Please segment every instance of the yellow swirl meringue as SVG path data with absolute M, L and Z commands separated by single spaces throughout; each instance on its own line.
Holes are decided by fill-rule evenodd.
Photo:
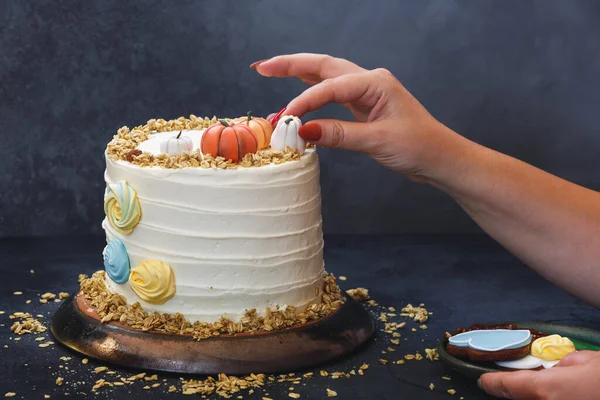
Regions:
M 162 304 L 174 296 L 176 291 L 175 278 L 173 271 L 170 265 L 158 260 L 144 260 L 131 270 L 131 274 L 129 280 L 130 286 L 139 298 L 148 303 L 155 304 Z
M 572 341 L 566 337 L 562 337 L 559 335 L 555 334 L 539 338 L 533 342 L 531 349 L 531 355 L 549 361 L 560 360 L 568 354 L 576 351 L 575 347 Z
M 112 227 L 122 234 L 130 234 L 139 222 L 141 217 L 141 208 L 135 190 L 125 181 L 120 181 L 116 183 L 108 185 L 105 196 L 104 205 L 104 210 L 108 220 Z

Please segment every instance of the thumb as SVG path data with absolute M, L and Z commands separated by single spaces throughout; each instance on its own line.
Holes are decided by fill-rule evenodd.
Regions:
M 331 148 L 337 148 L 355 151 L 368 152 L 374 148 L 377 144 L 373 134 L 374 130 L 371 123 L 365 123 L 351 122 L 336 120 L 317 120 L 311 121 L 304 125 L 299 129 L 299 135 L 307 142 L 321 146 Z

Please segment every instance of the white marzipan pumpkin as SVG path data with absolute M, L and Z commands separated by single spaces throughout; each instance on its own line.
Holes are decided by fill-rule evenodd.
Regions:
M 301 120 L 297 117 L 293 116 L 283 116 L 278 122 L 271 137 L 271 147 L 275 150 L 284 151 L 286 147 L 296 150 L 300 155 L 304 154 L 306 147 L 306 142 L 299 136 L 298 132 L 302 124 Z
M 186 136 L 182 136 L 182 131 L 175 137 L 169 138 L 161 141 L 160 145 L 160 149 L 161 153 L 165 153 L 168 155 L 175 155 L 180 154 L 184 152 L 191 152 L 193 146 L 192 139 Z

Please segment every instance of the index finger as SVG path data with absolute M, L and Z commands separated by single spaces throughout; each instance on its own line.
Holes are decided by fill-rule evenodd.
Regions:
M 542 372 L 521 370 L 513 372 L 499 372 L 487 373 L 481 376 L 479 384 L 482 389 L 489 394 L 497 397 L 513 399 L 534 399 L 539 397 L 539 386 L 536 382 Z
M 347 60 L 322 54 L 298 53 L 299 54 L 283 55 L 274 57 L 257 65 L 256 68 L 257 72 L 264 76 L 271 77 L 296 77 L 301 79 L 319 82 L 323 80 L 336 77 L 347 74 L 366 71 L 367 70 Z
M 374 79 L 372 73 L 360 73 L 356 74 L 349 74 L 327 80 L 307 89 L 288 104 L 284 115 L 295 115 L 301 117 L 307 113 L 318 109 L 330 103 L 345 103 L 361 101 L 367 106 L 372 107 L 378 98 L 372 94 L 376 93 L 376 86 L 378 82 Z

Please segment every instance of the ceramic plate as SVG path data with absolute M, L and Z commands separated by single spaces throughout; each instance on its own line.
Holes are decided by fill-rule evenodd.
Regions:
M 578 350 L 586 349 L 586 345 L 600 346 L 600 332 L 595 330 L 579 327 L 540 322 L 531 322 L 508 322 L 516 325 L 520 329 L 532 329 L 544 332 L 550 334 L 558 334 L 572 339 Z M 455 371 L 474 379 L 478 379 L 483 374 L 489 372 L 497 372 L 502 371 L 493 363 L 478 363 L 467 360 L 457 358 L 447 353 L 446 349 L 446 345 L 448 341 L 444 338 L 438 346 L 438 353 L 441 361 L 446 365 Z

